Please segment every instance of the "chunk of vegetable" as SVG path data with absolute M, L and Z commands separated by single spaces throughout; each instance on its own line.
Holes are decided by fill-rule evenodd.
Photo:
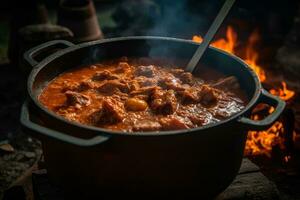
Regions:
M 131 98 L 127 99 L 127 100 L 125 104 L 125 108 L 126 106 L 127 110 L 134 111 L 143 111 L 147 109 L 148 107 L 148 105 L 146 101 L 136 98 Z

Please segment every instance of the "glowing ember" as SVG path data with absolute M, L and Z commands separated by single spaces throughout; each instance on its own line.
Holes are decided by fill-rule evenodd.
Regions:
M 284 132 L 283 124 L 277 120 L 272 127 L 265 131 L 248 131 L 248 137 L 246 142 L 245 153 L 247 155 L 259 155 L 263 154 L 270 157 L 273 145 L 279 146 L 279 148 L 284 149 L 284 140 L 281 136 Z M 250 36 L 244 50 L 245 50 L 245 55 L 240 57 L 256 72 L 261 82 L 265 82 L 267 79 L 266 73 L 258 63 L 259 55 L 255 48 L 255 47 L 259 41 L 259 35 L 258 31 L 254 31 Z M 238 54 L 236 50 L 237 40 L 237 34 L 232 27 L 228 26 L 226 34 L 226 38 L 219 39 L 213 42 L 211 46 L 221 49 L 233 54 Z M 274 88 L 270 90 L 270 93 L 277 96 L 286 101 L 290 99 L 295 95 L 294 91 L 288 89 L 286 83 L 282 81 L 282 88 Z M 198 42 L 202 42 L 202 36 L 193 36 L 193 41 Z M 263 116 L 255 115 L 251 117 L 255 120 L 259 120 L 263 118 Z M 287 163 L 290 158 L 291 157 L 287 156 L 284 159 Z M 269 113 L 272 113 L 274 109 L 272 106 L 269 110 Z

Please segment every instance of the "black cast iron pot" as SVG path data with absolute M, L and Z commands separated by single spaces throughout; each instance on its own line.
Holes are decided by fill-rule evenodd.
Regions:
M 188 130 L 140 133 L 122 133 L 84 125 L 68 121 L 43 107 L 38 100 L 39 95 L 48 82 L 63 72 L 75 67 L 100 62 L 106 59 L 118 58 L 122 56 L 179 58 L 188 61 L 198 46 L 198 44 L 191 41 L 178 39 L 155 37 L 126 37 L 90 42 L 77 45 L 64 41 L 52 41 L 41 45 L 28 51 L 24 56 L 27 61 L 33 68 L 28 80 L 28 92 L 30 100 L 22 106 L 21 122 L 25 132 L 39 137 L 42 142 L 44 155 L 49 177 L 53 182 L 61 186 L 72 194 L 86 196 L 114 197 L 119 195 L 133 197 L 178 197 L 198 196 L 204 198 L 211 198 L 217 195 L 227 187 L 235 177 L 240 167 L 248 130 L 261 130 L 270 126 L 279 116 L 285 107 L 285 103 L 263 89 L 255 73 L 240 59 L 223 51 L 210 47 L 203 58 L 202 63 L 227 75 L 232 75 L 237 77 L 242 88 L 246 93 L 249 99 L 249 103 L 243 111 L 223 121 L 198 128 Z M 249 119 L 251 111 L 259 103 L 265 103 L 275 107 L 275 111 L 260 122 Z M 35 58 L 46 50 L 52 49 L 58 46 L 67 47 L 51 55 L 38 63 Z

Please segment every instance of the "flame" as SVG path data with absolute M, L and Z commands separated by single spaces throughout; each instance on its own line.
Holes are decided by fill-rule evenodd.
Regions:
M 249 131 L 245 149 L 245 155 L 266 155 L 270 158 L 273 146 L 278 146 L 282 149 L 284 149 L 284 140 L 281 136 L 283 135 L 284 131 L 283 125 L 280 121 L 276 121 L 274 125 L 267 130 L 263 131 Z M 259 78 L 261 82 L 265 82 L 267 78 L 266 74 L 262 67 L 258 63 L 259 55 L 255 48 L 258 43 L 260 39 L 259 33 L 256 29 L 250 36 L 245 47 L 245 55 L 240 57 L 255 71 Z M 211 46 L 221 49 L 233 54 L 238 54 L 237 49 L 237 34 L 231 26 L 228 26 L 226 33 L 226 38 L 222 38 L 212 42 Z M 294 91 L 288 89 L 286 82 L 282 81 L 282 88 L 274 88 L 270 90 L 270 93 L 277 96 L 286 101 L 291 99 L 295 95 Z M 203 42 L 203 37 L 195 35 L 193 37 L 193 41 L 198 42 Z M 265 116 L 255 115 L 251 117 L 255 120 L 260 120 Z M 270 113 L 274 112 L 274 107 L 270 107 L 269 112 Z M 283 159 L 287 162 L 289 161 L 290 157 L 287 156 Z
M 247 155 L 260 155 L 262 154 L 271 157 L 271 153 L 272 149 L 273 146 L 278 145 L 282 149 L 284 149 L 284 140 L 281 139 L 280 134 L 284 132 L 283 124 L 278 121 L 274 123 L 274 125 L 267 130 L 265 131 L 249 131 L 248 133 L 248 137 L 246 142 L 245 153 Z M 255 114 L 254 119 L 258 119 L 260 118 L 257 114 L 256 116 Z
M 196 35 L 194 35 L 192 39 L 195 43 L 196 42 L 201 43 L 203 40 L 204 39 L 200 36 Z
M 258 58 L 258 54 L 255 50 L 254 46 L 256 45 L 259 40 L 259 36 L 258 31 L 254 31 L 250 36 L 247 45 L 245 58 L 243 60 L 256 72 L 259 77 L 261 82 L 263 82 L 266 80 L 266 76 L 264 70 L 257 64 Z M 229 53 L 233 54 L 237 54 L 236 50 L 235 50 L 237 43 L 237 34 L 231 26 L 228 26 L 226 33 L 226 38 L 222 38 L 212 42 L 211 46 L 221 49 Z M 203 40 L 202 36 L 194 35 L 192 39 L 193 41 L 201 43 Z
M 279 97 L 283 100 L 286 101 L 290 100 L 295 94 L 295 92 L 291 90 L 288 89 L 287 86 L 286 82 L 282 81 L 281 84 L 282 84 L 282 88 L 274 89 L 272 89 L 269 91 L 270 93 Z
M 259 78 L 261 82 L 262 82 L 266 81 L 266 77 L 265 72 L 257 63 L 259 56 L 259 55 L 255 50 L 255 46 L 259 41 L 259 34 L 257 30 L 255 30 L 250 36 L 248 42 L 248 44 L 246 49 L 246 53 L 245 62 L 255 71 Z
M 227 29 L 226 34 L 226 39 L 222 38 L 213 42 L 212 42 L 211 46 L 221 49 L 229 53 L 235 54 L 234 49 L 237 42 L 237 34 L 236 34 L 231 26 L 230 25 Z M 203 40 L 204 39 L 200 36 L 195 35 L 192 40 L 196 42 L 197 42 L 201 43 Z

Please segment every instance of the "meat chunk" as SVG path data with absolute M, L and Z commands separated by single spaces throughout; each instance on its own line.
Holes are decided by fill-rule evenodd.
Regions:
M 64 82 L 63 80 L 62 87 L 62 92 L 71 91 L 77 91 L 80 84 L 77 82 L 65 80 Z
M 67 105 L 80 107 L 81 106 L 88 106 L 91 102 L 90 98 L 86 95 L 76 92 L 72 91 L 71 91 L 66 91 L 65 94 L 67 99 L 66 102 Z
M 185 72 L 181 74 L 180 75 L 179 77 L 182 82 L 188 84 L 192 85 L 194 82 L 193 75 L 189 72 Z
M 169 71 L 177 77 L 179 77 L 183 72 L 184 74 L 184 70 L 182 69 L 176 68 L 177 69 L 172 69 Z
M 166 77 L 168 78 L 164 78 L 159 80 L 159 84 L 162 88 L 167 89 L 171 89 L 177 91 L 181 91 L 185 89 L 185 86 L 181 84 L 181 81 L 174 77 Z
M 112 99 L 107 99 L 103 101 L 102 105 L 103 113 L 104 111 L 104 116 L 107 116 L 108 118 L 107 120 L 110 122 L 119 122 L 123 120 L 125 116 L 125 111 L 123 103 L 122 103 L 111 98 Z
M 173 73 L 175 77 L 180 79 L 182 83 L 188 84 L 192 84 L 194 81 L 193 75 L 189 72 L 186 72 L 182 69 L 172 69 L 171 71 L 172 75 Z
M 86 80 L 85 80 L 81 82 L 78 88 L 78 91 L 84 91 L 90 89 L 94 89 L 98 87 L 99 85 L 99 84 L 95 82 L 90 79 Z
M 182 69 L 173 69 L 172 68 L 171 73 L 175 75 L 175 77 L 179 78 L 182 82 L 182 83 L 192 85 L 196 82 L 196 80 L 193 76 L 192 73 L 188 72 L 186 72 Z
M 146 101 L 136 98 L 130 98 L 126 101 L 125 105 L 127 109 L 127 110 L 136 111 L 143 111 L 147 109 L 148 107 L 148 105 Z
M 62 91 L 63 92 L 70 91 L 81 92 L 89 89 L 93 89 L 97 87 L 98 84 L 94 82 L 90 79 L 86 79 L 88 80 L 84 80 L 81 82 L 73 82 L 75 83 L 67 81 L 66 81 L 62 84 L 64 84 Z
M 151 109 L 157 113 L 166 115 L 171 114 L 175 112 L 177 108 L 177 99 L 176 99 L 174 90 L 170 90 L 164 91 L 159 89 L 155 89 L 157 90 L 154 90 L 151 96 Z
M 143 76 L 139 76 L 141 77 L 138 77 L 135 79 L 138 83 L 140 87 L 146 87 L 153 86 L 157 85 L 157 80 L 152 78 L 147 78 Z
M 218 96 L 217 91 L 217 90 L 210 87 L 206 85 L 203 85 L 201 88 L 200 92 L 199 93 L 200 103 L 205 106 L 209 106 L 208 107 L 216 104 L 218 99 L 217 96 Z
M 155 67 L 152 65 L 148 65 L 150 66 L 138 66 L 135 71 L 135 74 L 138 76 L 144 76 L 149 78 L 154 77 L 155 73 Z
M 160 89 L 162 88 L 155 86 L 151 86 L 149 87 L 144 87 L 137 90 L 131 92 L 130 94 L 134 96 L 137 95 L 147 95 L 147 96 L 152 94 L 155 90 Z
M 137 90 L 141 87 L 140 86 L 137 80 L 132 80 L 129 84 L 130 91 L 132 92 Z
M 130 70 L 130 65 L 126 62 L 120 62 L 114 71 L 114 72 L 119 73 L 123 73 L 127 71 L 129 68 Z
M 146 121 L 138 121 L 134 124 L 133 129 L 135 131 L 157 131 L 161 130 L 162 127 L 161 124 L 155 121 L 152 121 L 148 120 Z
M 98 111 L 94 112 L 90 117 L 90 120 L 92 124 L 112 124 L 120 122 L 125 118 L 125 111 L 123 103 L 112 98 L 107 98 L 103 100 L 102 104 L 102 108 Z
M 96 72 L 94 76 L 92 78 L 93 81 L 97 81 L 110 80 L 114 80 L 119 78 L 118 76 L 114 74 L 107 70 L 103 70 L 105 71 L 97 72 Z
M 97 89 L 98 92 L 105 93 L 109 95 L 111 95 L 115 93 L 120 91 L 124 93 L 125 93 L 129 92 L 129 88 L 128 84 L 122 82 L 118 80 L 110 80 L 108 81 L 107 81 L 99 87 Z
M 198 89 L 191 87 L 186 89 L 180 93 L 182 97 L 182 102 L 185 104 L 195 103 L 199 102 L 199 94 L 198 96 L 199 91 Z
M 189 127 L 186 122 L 185 122 L 183 118 L 179 117 L 176 117 L 172 116 L 174 117 L 169 117 L 161 118 L 160 121 L 161 126 L 162 124 L 162 129 L 165 130 L 176 130 L 185 129 L 189 128 Z M 191 122 L 188 123 L 191 124 Z

